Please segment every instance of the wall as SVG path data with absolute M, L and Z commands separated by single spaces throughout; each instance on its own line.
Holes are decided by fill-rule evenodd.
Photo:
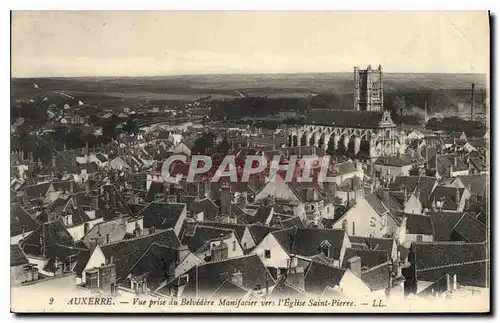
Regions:
M 289 265 L 289 256 L 276 239 L 270 232 L 266 236 L 256 248 L 251 253 L 258 255 L 261 260 L 266 267 L 283 268 L 287 268 Z M 265 250 L 271 250 L 271 256 L 269 259 L 265 257 Z
M 417 242 L 417 234 L 412 234 L 406 233 L 405 238 L 403 242 L 403 245 L 411 245 L 412 242 Z M 434 235 L 421 235 L 422 237 L 422 242 L 430 242 L 434 241 L 433 236 Z
M 380 172 L 380 176 L 383 177 L 389 176 L 393 181 L 398 176 L 409 176 L 409 172 L 412 167 L 412 165 L 398 166 L 394 166 L 384 165 L 374 164 L 374 171 L 376 172 Z
M 21 265 L 17 266 L 11 266 L 10 269 L 10 278 L 11 284 L 19 284 L 25 281 L 26 279 L 24 272 L 24 265 Z
M 84 229 L 84 223 L 71 227 L 66 228 L 75 241 L 77 241 L 83 238 L 85 234 Z M 89 224 L 89 228 L 95 227 L 94 226 L 98 223 L 103 222 L 103 218 L 100 218 L 86 222 Z
M 371 206 L 363 196 L 357 200 L 356 204 L 343 215 L 338 221 L 333 224 L 333 229 L 343 229 L 342 221 L 347 220 L 347 231 L 348 235 L 352 235 L 369 237 L 371 235 L 378 238 L 382 238 L 386 231 L 386 227 L 381 224 L 382 220 L 378 214 Z M 355 223 L 355 231 L 353 235 L 353 223 Z M 371 217 L 375 219 L 374 221 L 370 221 Z M 372 222 L 374 226 L 371 226 Z
M 175 268 L 175 277 L 178 277 L 183 274 L 190 270 L 193 267 L 198 264 L 202 263 L 202 260 L 192 253 L 189 253 L 187 257 Z
M 92 269 L 90 268 L 100 267 L 101 265 L 106 263 L 106 259 L 100 247 L 98 246 L 97 246 L 92 253 L 82 273 L 82 282 L 85 282 L 86 277 L 84 276 L 86 275 L 85 270 Z
M 348 297 L 352 297 L 358 299 L 363 296 L 369 296 L 371 293 L 371 291 L 367 285 L 360 278 L 353 274 L 350 270 L 347 269 L 338 285 L 343 294 L 344 294 Z
M 47 276 L 54 276 L 54 273 L 48 272 L 43 270 L 43 269 L 46 265 L 48 262 L 49 258 L 45 258 L 33 256 L 31 255 L 27 255 L 27 260 L 28 258 L 29 263 L 37 265 L 39 272 L 40 273 Z
M 256 246 L 255 242 L 252 236 L 248 227 L 246 227 L 243 235 L 241 238 L 241 246 L 242 246 L 244 250 L 252 248 Z
M 137 223 L 143 232 L 144 234 L 143 220 L 142 216 L 141 218 L 129 218 L 127 222 L 127 233 L 133 234 L 136 227 L 136 221 Z
M 404 207 L 404 213 L 411 214 L 422 214 L 423 208 L 419 198 L 414 194 L 412 194 L 408 199 L 405 206 Z
M 224 240 L 223 241 L 227 244 L 228 248 L 228 259 L 241 256 L 244 254 L 243 250 L 237 239 L 234 234 L 235 233 L 231 233 L 230 237 Z M 211 255 L 211 249 L 209 249 L 205 251 L 204 252 L 195 254 L 198 258 L 203 259 L 206 257 Z M 216 242 L 212 242 L 212 244 L 214 243 L 219 244 L 219 241 L 214 241 Z M 235 247 L 233 250 L 233 242 Z
M 271 182 L 271 181 L 267 183 L 264 187 L 255 197 L 256 202 L 263 199 L 267 198 L 270 196 L 280 199 L 291 201 L 299 201 L 295 195 L 285 182 L 282 176 L 276 175 L 275 180 Z
M 84 237 L 82 237 L 82 240 L 87 247 L 90 247 L 93 239 L 97 238 L 99 233 L 100 233 L 104 243 L 110 243 L 122 240 L 127 232 L 126 221 L 125 217 L 105 222 L 101 221 L 104 224 L 96 225 L 91 225 L 90 229 Z M 107 242 L 106 234 L 109 234 L 109 242 Z

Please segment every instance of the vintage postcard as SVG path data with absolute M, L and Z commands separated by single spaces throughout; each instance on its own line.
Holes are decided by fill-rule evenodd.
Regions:
M 44 312 L 188 313 L 203 312 L 344 313 L 490 312 L 490 75 L 490 13 L 486 12 L 200 11 L 16 11 L 11 13 L 10 200 L 10 235 L 11 311 L 17 313 Z

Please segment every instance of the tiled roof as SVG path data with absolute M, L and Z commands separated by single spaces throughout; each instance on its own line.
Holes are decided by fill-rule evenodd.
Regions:
M 294 238 L 292 252 L 299 255 L 308 257 L 320 253 L 320 244 L 325 240 L 329 242 L 331 246 L 330 249 L 330 257 L 339 260 L 341 251 L 343 246 L 344 238 L 347 233 L 343 230 L 312 229 L 298 229 Z
M 137 261 L 129 271 L 134 276 L 146 274 L 148 288 L 154 290 L 160 286 L 164 281 L 168 279 L 169 270 L 171 265 L 179 264 L 184 259 L 178 259 L 178 252 L 176 248 L 153 243 L 141 257 Z
M 487 190 L 488 176 L 485 174 L 476 174 L 474 175 L 460 176 L 456 178 L 457 182 L 459 180 L 464 186 L 466 188 L 474 195 L 486 196 Z
M 239 241 L 241 241 L 247 227 L 246 225 L 242 224 L 225 223 L 208 221 L 203 221 L 205 222 L 200 222 L 200 225 L 208 225 L 206 226 L 225 228 L 225 229 L 234 230 L 236 236 Z
M 464 188 L 458 188 L 446 186 L 436 186 L 430 197 L 430 201 L 442 201 L 441 209 L 446 210 L 457 210 L 461 199 L 463 194 L 465 190 Z M 458 201 L 457 198 L 457 191 L 458 193 Z
M 369 287 L 371 291 L 376 291 L 383 290 L 389 287 L 389 262 L 385 262 L 366 270 L 362 271 L 361 276 L 362 281 Z
M 395 242 L 393 239 L 387 238 L 379 238 L 359 236 L 347 236 L 351 242 L 353 248 L 361 249 L 364 248 L 368 249 L 375 250 L 391 251 Z
M 75 243 L 71 235 L 64 226 L 61 220 L 45 223 L 41 225 L 28 236 L 25 240 L 23 249 L 25 253 L 33 255 L 42 255 L 42 246 L 45 246 L 46 249 L 56 245 L 74 247 Z
M 453 229 L 454 233 L 453 232 L 452 237 L 456 237 L 457 234 L 460 238 L 455 240 L 462 240 L 468 242 L 482 242 L 486 241 L 487 229 L 485 225 L 466 212 L 459 221 L 458 221 Z
M 16 266 L 23 265 L 28 263 L 28 260 L 26 256 L 19 246 L 20 245 L 12 245 L 11 243 L 10 248 L 10 266 Z
M 230 236 L 234 231 L 231 229 L 222 228 L 196 224 L 193 232 L 185 232 L 182 238 L 182 243 L 188 246 L 191 252 L 198 252 L 208 250 L 210 241 L 211 239 L 226 238 Z
M 346 269 L 338 268 L 321 263 L 315 262 L 311 262 L 306 271 L 304 279 L 304 288 L 306 292 L 318 295 L 322 294 L 326 286 L 334 287 L 339 284 L 341 280 L 345 273 Z
M 487 269 L 489 265 L 489 257 L 487 253 L 487 247 L 486 243 L 441 242 L 435 243 L 413 243 L 410 257 L 413 257 L 416 271 L 416 279 L 418 280 L 434 282 L 447 273 L 451 275 L 456 274 L 458 277 L 458 283 L 462 285 L 471 286 L 479 286 L 484 287 L 487 283 Z
M 455 226 L 460 219 L 463 215 L 463 213 L 453 212 L 428 212 L 432 219 L 434 231 L 434 241 L 448 241 L 452 240 L 452 234 Z
M 180 242 L 174 231 L 170 229 L 166 230 L 160 231 L 150 235 L 145 235 L 132 239 L 124 240 L 102 246 L 100 248 L 108 261 L 112 255 L 113 257 L 113 261 L 116 265 L 116 273 L 117 281 L 125 278 L 132 267 L 149 248 L 154 243 L 176 248 L 176 247 L 180 247 Z
M 219 286 L 211 296 L 210 298 L 213 299 L 220 299 L 229 298 L 233 299 L 238 298 L 243 298 L 250 292 L 242 286 L 240 286 L 233 282 L 229 279 L 227 279 Z
M 186 206 L 185 204 L 181 203 L 173 203 L 151 202 L 147 207 L 140 212 L 143 218 L 144 227 L 148 228 L 152 227 L 164 229 L 173 228 L 177 222 L 182 213 Z
M 262 225 L 268 224 L 268 220 L 270 216 L 273 211 L 273 207 L 271 206 L 260 206 L 257 210 L 254 216 L 254 222 L 264 224 Z
M 294 239 L 295 232 L 295 228 L 292 228 L 288 229 L 271 232 L 270 234 L 272 234 L 278 242 L 283 249 L 289 254 L 290 254 L 292 250 L 292 246 Z
M 295 216 L 281 221 L 283 228 L 291 228 L 295 227 L 300 229 L 305 227 L 302 221 L 299 216 Z
M 432 221 L 432 217 L 426 215 L 408 214 L 406 215 L 407 219 L 406 227 L 408 234 L 412 234 L 433 235 L 434 233 Z
M 10 227 L 11 233 L 10 231 L 11 237 L 22 233 L 24 228 L 24 232 L 29 232 L 36 229 L 40 224 L 36 219 L 26 212 L 20 205 L 16 203 L 17 204 L 11 204 Z
M 248 226 L 249 230 L 252 235 L 254 240 L 257 245 L 261 242 L 268 233 L 271 232 L 280 230 L 280 228 L 266 226 L 255 224 Z
M 371 268 L 379 265 L 386 262 L 390 256 L 390 250 L 371 250 L 367 249 L 347 248 L 344 255 L 343 266 L 345 268 L 347 268 L 347 260 L 353 257 L 357 256 L 361 258 L 361 264 L 362 268 Z
M 271 287 L 275 285 L 275 281 L 260 259 L 257 255 L 249 255 L 245 256 L 218 261 L 206 263 L 193 268 L 188 272 L 189 276 L 189 282 L 184 291 L 186 295 L 195 295 L 197 287 L 199 295 L 212 295 L 223 282 L 232 274 L 236 272 L 242 273 L 242 285 L 244 289 L 254 290 L 258 285 L 263 290 L 266 286 Z

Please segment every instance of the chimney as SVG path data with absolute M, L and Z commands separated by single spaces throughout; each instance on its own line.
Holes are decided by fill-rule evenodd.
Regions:
M 116 209 L 117 204 L 116 197 L 116 193 L 112 186 L 110 186 L 111 192 L 110 197 L 111 207 L 114 209 Z
M 458 286 L 457 281 L 457 276 L 455 273 L 453 276 L 453 287 L 452 285 L 453 290 L 457 290 Z
M 88 178 L 85 182 L 85 191 L 88 195 L 90 192 L 90 183 Z
M 475 85 L 473 82 L 471 85 L 471 112 L 470 110 L 471 116 L 471 120 L 475 119 L 474 118 L 474 95 Z
M 56 161 L 55 154 L 52 154 L 52 168 L 54 168 L 55 170 L 56 166 Z
M 74 194 L 74 182 L 72 179 L 70 182 L 70 193 L 73 194 Z
M 450 292 L 453 290 L 453 286 L 452 277 L 448 274 L 446 274 L 447 291 Z
M 189 255 L 190 251 L 187 245 L 182 245 L 177 248 L 177 262 L 179 262 L 179 263 L 183 260 Z
M 358 277 L 361 277 L 361 259 L 359 256 L 355 256 L 353 257 L 348 259 L 347 262 L 347 268 L 351 270 L 352 273 Z
M 228 184 L 224 184 L 221 188 L 221 214 L 226 215 L 230 215 L 231 213 L 231 196 L 230 187 Z
M 460 192 L 459 188 L 456 188 L 456 193 L 455 202 L 458 204 L 460 200 Z
M 149 228 L 149 234 L 154 234 L 155 232 L 155 227 L 153 226 Z
M 453 163 L 455 167 L 457 166 L 458 162 L 458 158 L 456 155 L 454 158 L 454 163 Z

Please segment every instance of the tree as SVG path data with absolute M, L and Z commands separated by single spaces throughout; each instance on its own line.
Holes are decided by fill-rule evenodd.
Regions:
M 215 140 L 216 136 L 212 133 L 206 133 L 201 136 L 201 137 L 197 138 L 194 144 L 194 150 L 199 153 L 204 153 L 209 149 L 213 148 L 215 143 Z

